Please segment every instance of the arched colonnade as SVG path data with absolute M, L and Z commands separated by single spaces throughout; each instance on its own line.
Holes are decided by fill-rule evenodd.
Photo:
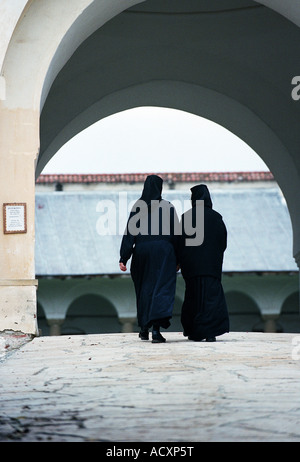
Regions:
M 292 221 L 294 241 L 292 252 L 296 261 L 300 266 L 300 168 L 299 141 L 300 104 L 291 97 L 291 80 L 298 73 L 300 9 L 292 0 L 281 2 L 270 0 L 255 2 L 244 0 L 204 1 L 166 2 L 127 0 L 53 0 L 49 2 L 45 0 L 0 0 L 2 40 L 0 46 L 0 183 L 2 204 L 21 204 L 27 214 L 19 216 L 21 227 L 3 221 L 0 236 L 0 331 L 13 330 L 35 335 L 38 331 L 36 311 L 37 302 L 34 254 L 35 236 L 34 214 L 35 179 L 45 164 L 62 144 L 91 123 L 115 112 L 142 105 L 156 105 L 184 110 L 214 120 L 230 130 L 250 145 L 268 165 L 285 196 Z

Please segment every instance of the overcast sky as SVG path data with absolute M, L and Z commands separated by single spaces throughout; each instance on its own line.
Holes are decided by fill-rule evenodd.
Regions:
M 190 172 L 243 171 L 268 171 L 268 168 L 257 154 L 245 143 L 226 129 L 212 122 L 197 116 L 182 111 L 150 107 L 143 107 L 122 112 L 106 118 L 86 129 L 63 146 L 46 166 L 42 173 L 139 173 Z

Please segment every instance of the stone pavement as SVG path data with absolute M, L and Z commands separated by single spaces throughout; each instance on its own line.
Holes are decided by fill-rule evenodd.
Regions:
M 189 341 L 179 333 L 164 332 L 167 341 L 164 345 L 140 341 L 136 334 L 105 334 L 80 336 L 38 337 L 14 350 L 7 352 L 0 362 L 0 441 L 37 442 L 83 442 L 94 441 L 117 442 L 159 442 L 274 441 L 300 442 L 300 338 L 297 334 L 231 333 L 219 337 L 215 343 Z

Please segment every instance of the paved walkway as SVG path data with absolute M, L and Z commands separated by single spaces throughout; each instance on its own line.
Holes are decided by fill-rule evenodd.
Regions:
M 186 340 L 181 333 L 166 332 L 167 343 L 155 344 L 140 341 L 135 334 L 88 335 L 82 336 L 40 337 L 8 353 L 0 362 L 0 441 L 23 441 L 82 442 L 93 441 L 128 442 L 170 442 L 235 441 L 300 441 L 300 335 L 293 334 L 230 333 L 218 338 L 217 343 L 197 343 Z

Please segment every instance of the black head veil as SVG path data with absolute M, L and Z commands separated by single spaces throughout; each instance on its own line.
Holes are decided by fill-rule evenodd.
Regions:
M 163 182 L 162 178 L 156 175 L 150 175 L 145 179 L 142 195 L 140 199 L 147 203 L 147 205 L 151 205 L 151 201 L 156 200 L 160 201 L 162 199 L 161 195 Z
M 212 202 L 209 191 L 206 185 L 200 184 L 202 185 L 197 185 L 191 188 L 192 195 L 191 196 L 192 205 L 194 206 L 196 204 L 196 200 L 204 200 L 204 206 L 212 208 Z

